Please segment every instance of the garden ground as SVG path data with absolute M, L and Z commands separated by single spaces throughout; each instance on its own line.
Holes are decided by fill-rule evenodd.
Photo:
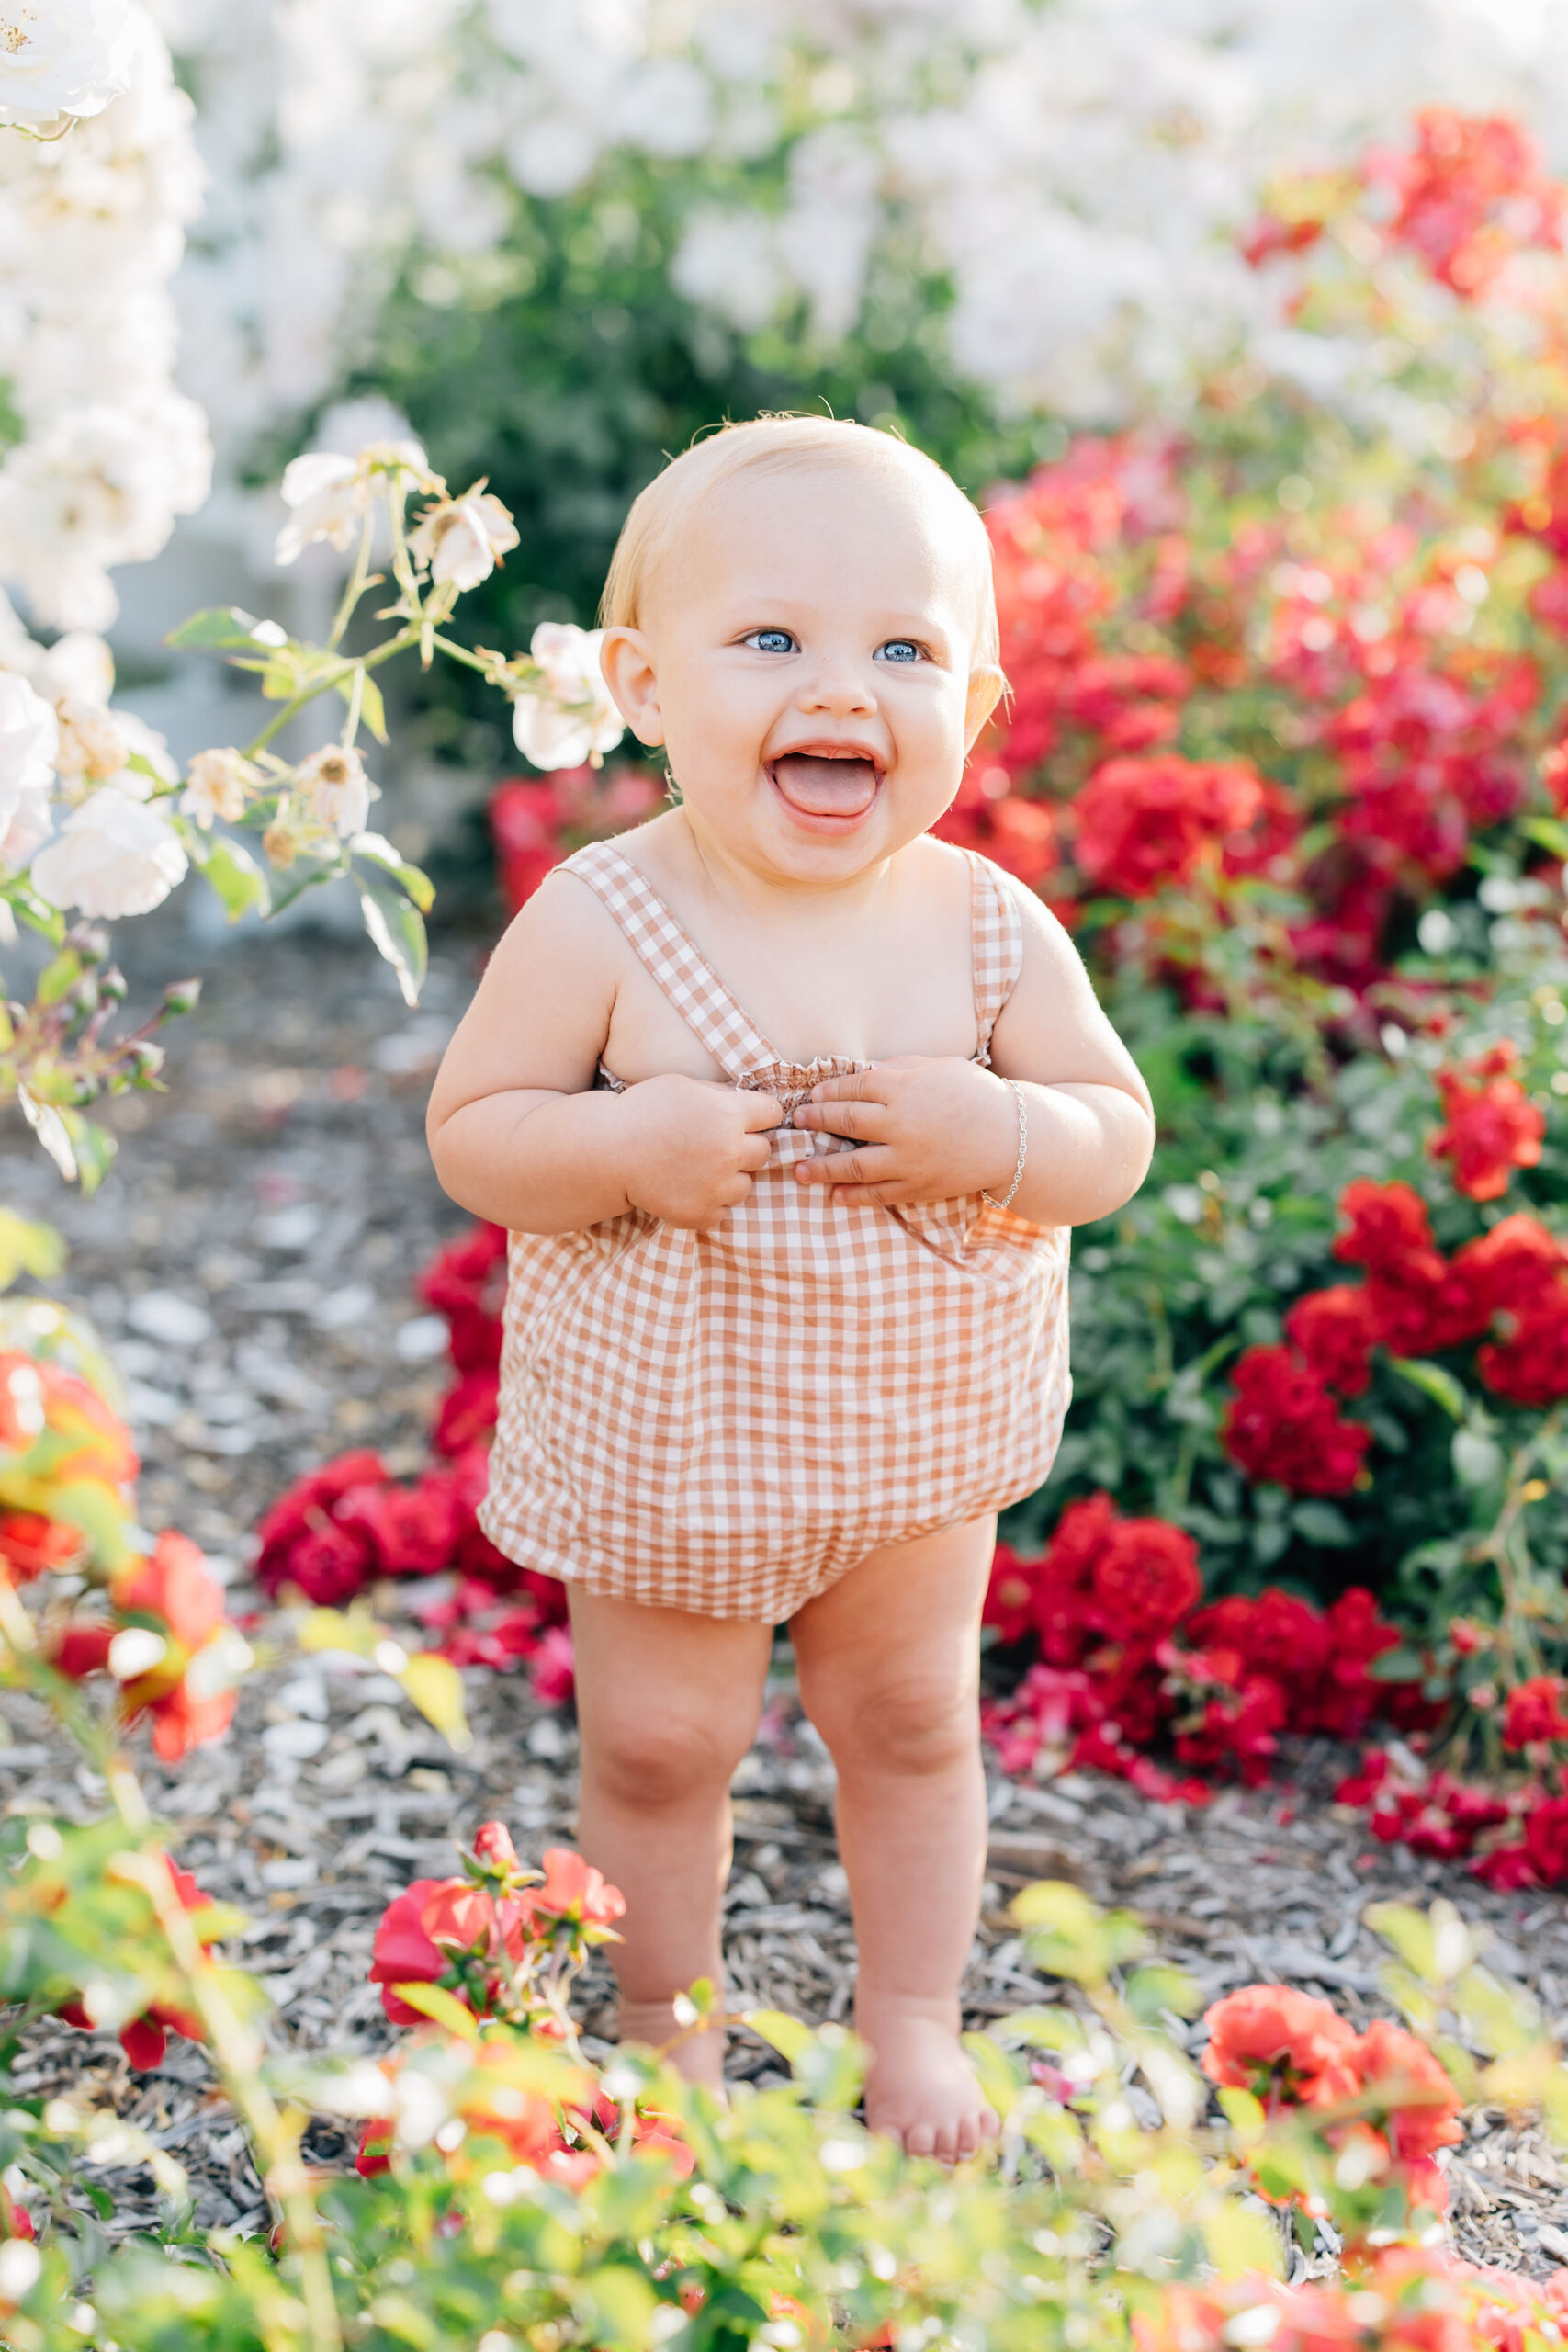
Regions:
M 353 945 L 299 933 L 235 950 L 217 964 L 202 1010 L 172 1042 L 169 1101 L 152 1121 L 141 1097 L 118 1104 L 118 1169 L 91 1203 L 66 1193 L 17 1129 L 0 1172 L 4 1198 L 62 1227 L 73 1252 L 58 1294 L 93 1315 L 123 1374 L 145 1464 L 141 1502 L 150 1525 L 178 1524 L 200 1541 L 228 1576 L 236 1611 L 260 1605 L 243 1582 L 250 1532 L 262 1509 L 300 1471 L 350 1443 L 377 1445 L 395 1470 L 412 1471 L 442 1376 L 412 1279 L 436 1241 L 462 1227 L 431 1176 L 421 1133 L 427 1079 L 471 980 L 472 947 L 446 943 L 418 1014 L 403 1015 L 389 977 Z M 243 1955 L 278 2002 L 274 2035 L 285 2045 L 377 2051 L 390 2038 L 365 1971 L 385 1902 L 413 1876 L 446 1874 L 459 1839 L 491 1815 L 508 1821 L 525 1857 L 573 1835 L 577 1744 L 569 1715 L 541 1708 L 522 1676 L 466 1675 L 474 1747 L 455 1758 L 378 1678 L 331 1676 L 316 1665 L 277 1665 L 247 1684 L 231 1739 L 148 1774 L 155 1804 L 180 1832 L 179 1858 L 209 1892 L 250 1912 Z M 1568 1916 L 1559 1896 L 1490 1894 L 1462 1871 L 1372 1844 L 1356 1815 L 1328 1800 L 1346 1757 L 1322 1746 L 1292 1753 L 1274 1788 L 1224 1793 L 1203 1812 L 1150 1804 L 1122 1784 L 1076 1778 L 1036 1786 L 996 1779 L 987 1913 L 967 1992 L 972 2022 L 1004 2014 L 1034 1995 L 1005 1905 L 1028 1879 L 1074 1876 L 1097 1900 L 1135 1906 L 1167 1954 L 1190 1969 L 1206 1999 L 1262 1977 L 1325 1992 L 1359 2025 L 1377 2006 L 1378 1945 L 1359 1917 L 1373 1898 L 1448 1896 L 1494 1932 L 1489 1964 L 1535 1992 L 1560 2038 L 1568 2034 Z M 761 1740 L 739 1775 L 728 1939 L 735 2005 L 778 2007 L 818 2020 L 848 2013 L 853 1939 L 830 1832 L 831 1770 L 797 1709 L 784 1657 Z M 190 2169 L 199 2223 L 261 2223 L 265 2208 L 243 2142 L 193 2045 L 175 2041 L 156 2071 L 130 2075 L 116 2042 L 52 2024 L 34 2030 L 12 2083 L 17 2092 L 63 2092 L 85 2075 Z M 1568 2184 L 1541 2138 L 1481 2113 L 1453 2163 L 1455 2234 L 1467 2255 L 1544 2273 L 1568 2261 Z M 3 1702 L 16 1742 L 0 1760 L 0 1800 L 9 1810 L 95 1813 L 101 1793 L 83 1771 L 74 1780 L 26 1701 Z M 137 944 L 136 993 L 196 960 L 173 932 Z M 117 2231 L 152 2210 L 149 2176 L 113 2177 Z M 732 2070 L 759 2074 L 773 2062 L 759 2042 L 736 2038 Z M 323 2125 L 310 2144 L 321 2162 L 344 2161 L 351 2143 Z M 606 1973 L 591 1976 L 590 2027 L 607 2028 Z M 393 1616 L 407 1587 L 378 1596 Z

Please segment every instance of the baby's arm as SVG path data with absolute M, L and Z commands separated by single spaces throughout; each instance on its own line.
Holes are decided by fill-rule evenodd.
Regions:
M 686 1228 L 704 1229 L 751 1190 L 751 1175 L 769 1157 L 765 1132 L 782 1114 L 774 1100 L 678 1074 L 655 1077 L 618 1093 L 592 1090 L 617 992 L 616 932 L 602 907 L 574 876 L 548 877 L 508 928 L 443 1059 L 428 1107 L 427 1136 L 437 1174 L 447 1194 L 471 1212 L 513 1230 L 552 1234 L 577 1230 L 636 1208 Z
M 1082 962 L 1063 927 L 1032 894 L 1017 888 L 1014 894 L 1024 924 L 1023 970 L 992 1033 L 992 1071 L 956 1058 L 903 1057 L 818 1087 L 793 1123 L 855 1138 L 857 1150 L 796 1164 L 801 1182 L 831 1184 L 835 1202 L 847 1205 L 952 1199 L 983 1189 L 1000 1200 L 1012 1185 L 1018 1146 L 1017 1105 L 1004 1078 L 1020 1083 L 1028 1114 L 1025 1172 L 1010 1206 L 1015 1215 L 1043 1225 L 1077 1225 L 1113 1212 L 1139 1188 L 1153 1155 L 1154 1124 L 1149 1091 L 1099 1003 Z

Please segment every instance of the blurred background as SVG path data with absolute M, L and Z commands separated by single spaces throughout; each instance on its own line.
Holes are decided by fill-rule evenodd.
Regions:
M 1176 415 L 1216 364 L 1250 353 L 1275 379 L 1298 370 L 1314 396 L 1333 395 L 1334 338 L 1293 334 L 1279 278 L 1249 268 L 1237 240 L 1277 175 L 1341 164 L 1435 99 L 1509 112 L 1568 163 L 1568 8 L 1554 0 L 152 0 L 175 70 L 146 58 L 137 93 L 83 135 L 118 140 L 106 203 L 125 216 L 121 267 L 160 285 L 96 350 L 93 385 L 62 384 L 34 312 L 18 337 L 9 509 L 0 474 L 0 573 L 42 628 L 108 627 L 125 702 L 166 734 L 176 755 L 229 738 L 222 673 L 209 656 L 172 660 L 161 639 L 196 605 L 240 598 L 310 635 L 328 613 L 344 559 L 319 546 L 289 574 L 272 564 L 280 466 L 306 446 L 348 449 L 405 418 L 455 486 L 483 473 L 518 518 L 522 546 L 464 609 L 472 641 L 516 651 L 541 618 L 589 622 L 620 517 L 660 460 L 717 418 L 808 406 L 899 426 L 976 492 L 1061 451 L 1072 428 Z M 500 702 L 450 670 L 401 710 L 391 829 L 407 853 L 462 865 L 488 786 L 515 765 Z M 23 479 L 39 415 L 87 443 L 44 486 Z M 52 498 L 48 530 L 28 529 L 25 493 Z M 60 257 L 79 299 L 87 245 Z M 0 249 L 0 327 L 17 260 Z M 79 495 L 84 466 L 108 479 L 107 494 Z M 212 491 L 204 500 L 203 414 L 213 447 Z M 90 268 L 117 266 L 102 238 Z

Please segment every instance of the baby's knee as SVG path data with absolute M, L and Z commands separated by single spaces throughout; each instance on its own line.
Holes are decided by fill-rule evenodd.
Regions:
M 837 1680 L 812 1692 L 802 1690 L 807 1711 L 842 1772 L 859 1766 L 901 1774 L 924 1775 L 946 1770 L 974 1754 L 978 1739 L 977 1695 L 973 1684 L 952 1676 L 912 1669 L 902 1673 L 894 1670 L 857 1682 Z
M 752 1725 L 701 1718 L 671 1707 L 667 1700 L 653 1700 L 644 1719 L 620 1721 L 584 1731 L 583 1775 L 592 1780 L 600 1795 L 623 1807 L 654 1813 L 668 1809 L 694 1795 L 726 1788 L 750 1743 Z

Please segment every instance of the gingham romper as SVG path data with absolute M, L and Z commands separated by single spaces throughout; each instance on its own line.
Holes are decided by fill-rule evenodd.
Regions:
M 509 1558 L 599 1595 L 723 1618 L 783 1623 L 874 1548 L 978 1517 L 1031 1493 L 1050 1471 L 1068 1400 L 1066 1228 L 1042 1227 L 972 1195 L 914 1206 L 843 1208 L 792 1175 L 796 1159 L 841 1142 L 794 1129 L 785 1117 L 750 1195 L 705 1233 L 678 1229 L 635 1210 L 569 1234 L 512 1234 L 499 1417 L 481 1526 Z M 788 1114 L 820 1080 L 869 1066 L 838 1056 L 788 1065 L 760 1034 L 635 865 L 614 842 L 580 849 L 564 865 L 600 897 L 656 981 L 732 1084 L 776 1095 Z M 1006 880 L 989 862 L 972 854 L 976 1062 L 987 1064 L 992 1026 L 1022 967 L 1021 922 Z M 597 1082 L 619 1091 L 623 1083 L 601 1065 Z

